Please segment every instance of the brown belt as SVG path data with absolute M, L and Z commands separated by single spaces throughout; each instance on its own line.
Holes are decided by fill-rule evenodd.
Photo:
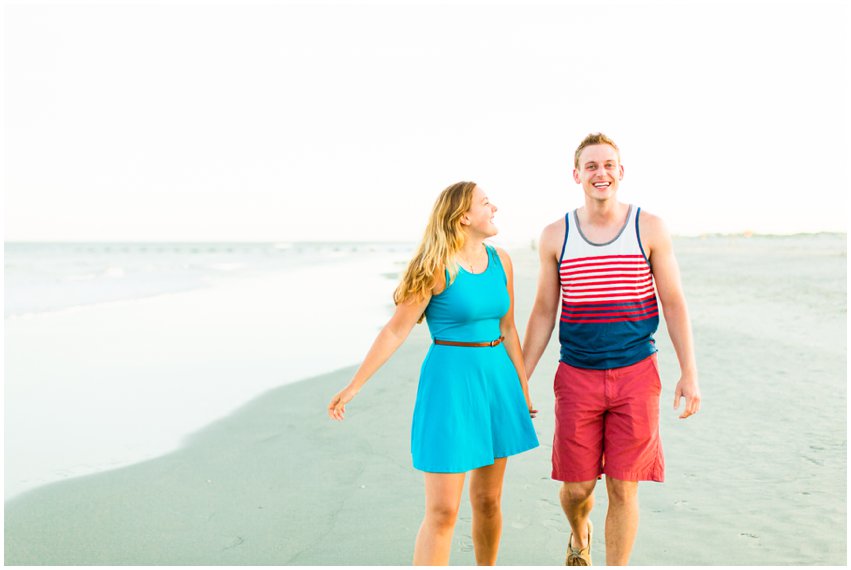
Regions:
M 500 336 L 498 339 L 488 342 L 460 342 L 443 340 L 433 339 L 434 344 L 441 345 L 465 347 L 495 347 L 504 341 L 504 336 Z

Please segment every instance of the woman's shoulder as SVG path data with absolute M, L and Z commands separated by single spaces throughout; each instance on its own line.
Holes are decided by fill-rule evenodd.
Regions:
M 511 263 L 511 259 L 509 255 L 505 249 L 492 245 L 486 244 L 486 247 L 497 256 L 500 262 L 504 265 Z
M 439 295 L 446 290 L 448 281 L 447 280 L 447 270 L 445 266 L 441 264 L 438 267 L 433 276 L 433 287 L 431 291 L 432 295 Z

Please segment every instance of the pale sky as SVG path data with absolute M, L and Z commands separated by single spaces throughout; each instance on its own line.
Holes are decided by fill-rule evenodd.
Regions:
M 586 134 L 602 130 L 620 144 L 625 174 L 620 198 L 664 217 L 672 233 L 846 231 L 849 184 L 849 12 L 844 1 L 637 2 L 596 1 L 537 4 L 302 2 L 5 2 L 3 29 L 3 181 L 6 240 L 419 240 L 437 193 L 456 180 L 476 180 L 500 208 L 496 220 L 502 242 L 525 242 L 538 236 L 543 226 L 583 203 L 581 190 L 572 180 L 572 152 Z

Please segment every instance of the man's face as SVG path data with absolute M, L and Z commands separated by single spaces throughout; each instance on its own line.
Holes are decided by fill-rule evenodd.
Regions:
M 595 200 L 607 200 L 614 197 L 625 172 L 619 162 L 618 155 L 614 148 L 607 144 L 585 146 L 580 155 L 578 169 L 574 169 L 574 178 L 577 183 L 582 185 L 583 190 L 588 197 Z

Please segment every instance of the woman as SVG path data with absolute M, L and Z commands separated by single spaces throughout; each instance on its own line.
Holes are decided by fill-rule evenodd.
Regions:
M 459 182 L 445 189 L 437 199 L 424 236 L 395 293 L 396 311 L 377 337 L 349 385 L 333 397 L 327 409 L 331 419 L 342 420 L 348 403 L 405 340 L 415 324 L 425 316 L 434 342 L 423 362 L 413 417 L 411 449 L 415 468 L 425 472 L 426 513 L 415 542 L 414 565 L 447 565 L 466 472 L 470 471 L 470 495 L 473 512 L 473 541 L 477 564 L 495 565 L 501 533 L 500 497 L 507 457 L 536 447 L 538 443 L 531 420 L 537 413 L 531 403 L 513 311 L 513 278 L 511 260 L 504 251 L 485 245 L 484 240 L 497 234 L 492 218 L 497 209 L 474 182 Z

